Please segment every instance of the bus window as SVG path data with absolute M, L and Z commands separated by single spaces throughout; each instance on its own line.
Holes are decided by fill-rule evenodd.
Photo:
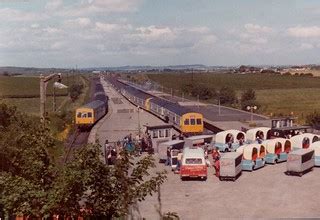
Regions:
M 184 121 L 184 125 L 189 125 L 189 119 L 185 119 Z
M 197 125 L 201 125 L 202 124 L 202 120 L 199 118 L 196 119 Z
M 87 118 L 87 114 L 85 113 L 83 113 L 82 116 L 82 118 Z
M 90 118 L 92 118 L 92 113 L 90 111 L 88 114 L 89 119 Z
M 195 119 L 190 119 L 191 125 L 195 125 Z
M 81 118 L 81 112 L 78 112 L 77 114 L 77 118 Z

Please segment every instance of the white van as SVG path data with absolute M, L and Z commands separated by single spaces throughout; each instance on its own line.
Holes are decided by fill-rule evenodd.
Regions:
M 192 148 L 186 147 L 188 148 L 184 148 L 183 152 L 181 168 L 180 169 L 180 176 L 182 181 L 186 178 L 199 178 L 199 177 L 204 180 L 208 179 L 207 178 L 207 167 L 206 163 L 204 150 L 201 148 Z

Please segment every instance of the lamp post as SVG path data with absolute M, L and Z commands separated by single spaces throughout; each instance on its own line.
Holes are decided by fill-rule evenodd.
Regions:
M 218 114 L 220 117 L 221 113 L 221 104 L 220 97 L 219 95 L 218 106 L 218 111 L 219 109 Z
M 251 125 L 253 122 L 253 110 L 256 110 L 257 108 L 257 106 L 248 106 L 245 108 L 249 111 L 251 111 Z
M 139 138 L 141 133 L 140 124 L 140 106 L 137 107 L 138 113 L 138 132 Z

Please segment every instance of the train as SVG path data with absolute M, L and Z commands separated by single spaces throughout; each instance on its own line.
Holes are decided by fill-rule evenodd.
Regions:
M 82 131 L 86 131 L 91 129 L 93 125 L 103 117 L 108 111 L 108 96 L 107 96 L 101 83 L 100 82 L 100 78 L 94 78 L 92 84 L 94 88 L 94 93 L 91 101 L 83 106 L 80 107 L 76 109 L 75 116 L 75 123 L 78 129 Z
M 183 135 L 187 136 L 203 134 L 204 128 L 203 115 L 200 113 L 194 112 L 185 107 L 181 106 L 177 103 L 171 102 L 162 98 L 154 96 L 145 92 L 141 90 L 128 85 L 120 81 L 116 78 L 112 77 L 108 77 L 107 79 L 113 86 L 119 92 L 131 102 L 137 106 L 146 110 L 152 113 L 168 123 L 172 123 L 176 128 L 178 128 Z

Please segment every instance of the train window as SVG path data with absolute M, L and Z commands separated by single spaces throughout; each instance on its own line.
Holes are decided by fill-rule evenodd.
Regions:
M 89 119 L 90 118 L 92 117 L 92 113 L 90 111 L 88 114 Z
M 158 138 L 158 131 L 156 130 L 154 131 L 153 132 L 153 138 Z
M 195 119 L 190 119 L 190 121 L 191 125 L 195 125 Z
M 87 118 L 87 114 L 85 113 L 83 113 L 82 116 L 82 118 Z
M 164 133 L 163 130 L 159 130 L 159 137 L 162 138 L 164 137 Z
M 165 132 L 165 137 L 169 137 L 170 136 L 169 129 L 166 129 Z
M 78 112 L 77 114 L 77 118 L 81 118 L 81 112 Z
M 189 119 L 185 119 L 184 121 L 184 125 L 189 125 Z
M 196 119 L 197 125 L 201 125 L 202 123 L 202 122 L 201 118 L 198 118 Z

